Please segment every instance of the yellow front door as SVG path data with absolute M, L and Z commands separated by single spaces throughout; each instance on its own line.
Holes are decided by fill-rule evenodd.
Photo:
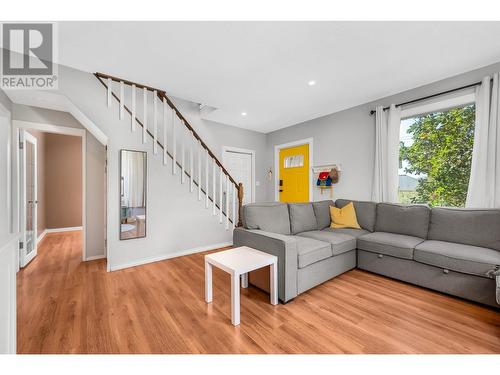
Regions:
M 279 177 L 280 183 L 279 190 L 280 202 L 304 202 L 309 201 L 309 144 L 281 149 L 279 155 Z

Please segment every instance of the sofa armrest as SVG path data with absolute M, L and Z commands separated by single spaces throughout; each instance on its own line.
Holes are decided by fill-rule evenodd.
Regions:
M 277 256 L 278 260 L 278 291 L 279 299 L 286 302 L 297 296 L 297 276 L 298 266 L 297 241 L 294 237 L 280 234 L 267 232 L 260 230 L 249 230 L 242 228 L 236 228 L 233 232 L 233 246 L 247 246 Z

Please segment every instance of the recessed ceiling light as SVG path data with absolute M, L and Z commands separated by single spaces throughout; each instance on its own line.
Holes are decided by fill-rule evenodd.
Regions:
M 242 112 L 241 114 L 242 116 L 246 116 L 248 114 L 246 112 Z
M 317 83 L 316 82 L 315 80 L 312 80 L 308 81 L 308 83 L 309 86 L 313 86 Z

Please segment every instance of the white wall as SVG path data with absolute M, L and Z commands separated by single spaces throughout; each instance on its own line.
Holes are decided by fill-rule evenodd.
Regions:
M 11 168 L 10 161 L 11 149 L 11 114 L 12 104 L 2 90 L 0 90 L 0 185 L 0 236 L 5 235 L 11 231 L 10 223 L 11 221 L 11 193 L 11 176 L 10 172 Z
M 105 148 L 90 132 L 86 131 L 86 210 L 87 214 L 86 223 L 86 254 L 87 258 L 93 258 L 105 255 L 105 177 L 104 170 L 106 154 Z M 83 126 L 70 114 L 65 112 L 16 104 L 12 104 L 12 119 L 17 120 L 56 125 L 66 127 L 83 129 Z
M 18 237 L 10 234 L 11 210 L 10 199 L 11 186 L 10 153 L 11 133 L 10 112 L 12 108 L 12 103 L 0 88 L 0 203 L 0 354 L 8 353 L 15 354 L 16 350 L 16 275 L 18 263 L 17 251 Z
M 373 169 L 374 164 L 375 118 L 369 115 L 369 111 L 380 105 L 387 106 L 392 103 L 396 104 L 452 89 L 480 81 L 484 76 L 500 71 L 500 63 L 492 65 L 450 78 L 362 105 L 305 122 L 267 134 L 267 159 L 269 164 L 274 166 L 274 146 L 296 140 L 310 137 L 314 138 L 314 164 L 319 165 L 331 163 L 342 163 L 342 170 L 339 183 L 334 186 L 334 198 L 344 198 L 360 200 L 369 200 L 371 196 Z M 268 183 L 266 199 L 270 201 L 274 201 L 274 186 Z M 319 189 L 315 189 L 314 200 L 329 199 L 319 193 Z

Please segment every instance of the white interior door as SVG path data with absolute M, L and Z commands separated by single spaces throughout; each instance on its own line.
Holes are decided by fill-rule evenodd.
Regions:
M 240 181 L 243 185 L 244 196 L 243 194 L 243 204 L 254 202 L 254 189 L 253 182 L 254 178 L 253 173 L 253 156 L 252 152 L 225 150 L 223 154 L 223 163 L 229 174 L 239 183 Z
M 37 254 L 37 183 L 37 142 L 36 138 L 23 129 L 20 133 L 19 151 L 20 161 L 20 177 L 21 219 L 21 240 L 22 244 L 20 250 L 20 266 L 25 267 Z

